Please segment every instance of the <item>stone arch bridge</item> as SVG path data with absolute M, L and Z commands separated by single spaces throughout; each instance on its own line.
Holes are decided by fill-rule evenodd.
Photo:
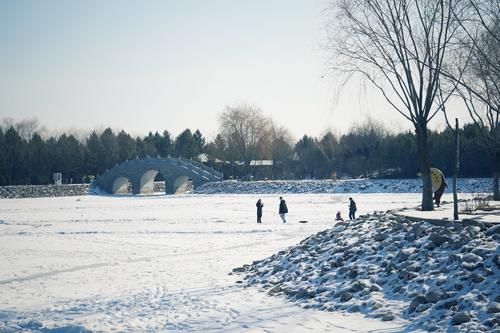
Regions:
M 189 181 L 196 187 L 206 182 L 222 180 L 222 174 L 215 170 L 195 161 L 177 158 L 145 158 L 143 159 L 129 160 L 110 169 L 96 178 L 95 183 L 99 188 L 111 194 L 124 193 L 128 193 L 128 187 L 130 182 L 133 194 L 144 194 L 153 193 L 154 180 L 159 172 L 165 180 L 165 194 L 172 194 L 176 192 L 179 187 Z

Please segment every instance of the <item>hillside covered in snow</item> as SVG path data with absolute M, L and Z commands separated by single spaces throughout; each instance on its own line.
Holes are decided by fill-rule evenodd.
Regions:
M 371 215 L 364 215 L 354 221 L 340 222 L 333 227 L 309 237 L 298 244 L 262 260 L 234 269 L 233 273 L 244 274 L 243 285 L 248 286 L 257 286 L 271 295 L 284 297 L 306 309 L 312 308 L 327 311 L 358 312 L 384 321 L 407 320 L 409 330 L 422 329 L 426 331 L 500 332 L 500 225 L 493 226 L 475 222 L 434 224 L 427 222 L 412 222 L 404 217 L 386 213 Z

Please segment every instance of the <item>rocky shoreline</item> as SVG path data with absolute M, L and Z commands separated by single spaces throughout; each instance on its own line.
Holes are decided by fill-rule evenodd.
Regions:
M 420 193 L 422 190 L 422 181 L 418 178 L 412 179 L 361 179 L 339 180 L 292 180 L 258 181 L 243 181 L 231 180 L 207 183 L 195 189 L 193 193 L 204 194 L 229 194 L 233 193 L 244 194 L 276 194 L 299 193 Z M 457 188 L 459 193 L 487 193 L 492 191 L 492 180 L 488 178 L 461 178 L 457 180 Z M 446 179 L 450 187 L 446 191 L 451 192 L 452 179 Z
M 440 226 L 424 221 L 415 222 L 388 212 L 362 216 L 354 221 L 336 223 L 334 227 L 307 238 L 299 244 L 263 260 L 234 269 L 233 273 L 245 275 L 241 283 L 246 287 L 257 286 L 270 295 L 285 297 L 303 307 L 331 311 L 359 312 L 386 321 L 396 320 L 400 318 L 408 321 L 409 329 L 422 329 L 429 331 L 491 332 L 500 330 L 500 225 L 493 226 L 471 221 L 456 223 L 452 226 Z
M 87 195 L 89 188 L 89 184 L 66 184 L 64 185 L 29 185 L 7 186 L 0 186 L 0 198 L 31 198 L 52 197 L 75 196 Z

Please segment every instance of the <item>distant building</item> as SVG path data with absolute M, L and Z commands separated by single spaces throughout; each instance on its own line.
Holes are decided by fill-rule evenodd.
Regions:
M 273 160 L 251 160 L 250 162 L 250 166 L 273 166 Z

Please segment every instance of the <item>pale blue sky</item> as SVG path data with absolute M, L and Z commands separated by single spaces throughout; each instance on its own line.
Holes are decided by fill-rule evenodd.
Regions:
M 42 124 L 51 129 L 112 127 L 136 134 L 166 129 L 175 135 L 186 128 L 199 129 L 210 138 L 217 132 L 217 117 L 226 105 L 247 103 L 259 106 L 265 114 L 289 129 L 297 137 L 303 134 L 319 135 L 329 128 L 345 131 L 353 122 L 360 122 L 368 113 L 394 127 L 407 127 L 401 116 L 391 110 L 377 97 L 359 91 L 352 85 L 339 100 L 334 98 L 335 76 L 320 77 L 327 71 L 328 53 L 323 49 L 326 0 L 182 0 L 146 1 L 0 0 L 0 118 L 11 117 L 18 119 L 37 117 Z

